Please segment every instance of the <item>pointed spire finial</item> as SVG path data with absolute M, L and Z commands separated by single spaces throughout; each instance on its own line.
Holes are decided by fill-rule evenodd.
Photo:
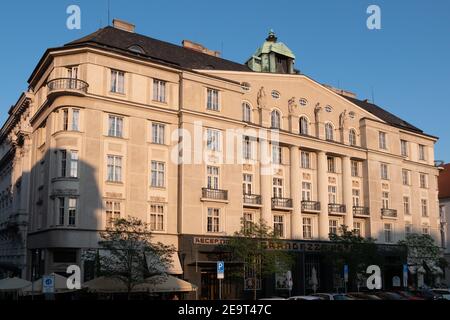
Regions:
M 267 38 L 266 37 L 266 41 L 270 41 L 275 42 L 277 41 L 277 38 L 273 29 L 270 29 L 269 32 L 269 34 Z

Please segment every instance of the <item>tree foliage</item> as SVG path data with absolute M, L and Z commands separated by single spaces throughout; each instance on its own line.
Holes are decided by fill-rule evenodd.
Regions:
M 422 266 L 424 261 L 428 266 L 440 266 L 442 263 L 442 258 L 441 249 L 435 243 L 434 239 L 430 235 L 426 234 L 420 234 L 412 233 L 407 235 L 405 239 L 398 242 L 400 245 L 404 245 L 407 247 L 408 255 L 408 264 L 412 266 Z

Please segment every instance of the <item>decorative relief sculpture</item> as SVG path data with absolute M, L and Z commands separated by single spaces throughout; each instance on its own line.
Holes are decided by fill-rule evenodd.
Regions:
M 267 99 L 264 87 L 262 86 L 258 92 L 257 96 L 257 100 L 258 108 L 261 109 L 265 109 L 267 106 Z
M 320 122 L 320 115 L 322 110 L 322 106 L 321 108 L 320 103 L 317 103 L 314 109 L 314 111 L 315 119 L 316 123 Z
M 296 102 L 296 98 L 294 97 L 292 97 L 288 102 L 288 109 L 290 114 L 294 114 L 298 109 L 298 106 Z
M 340 114 L 339 119 L 339 127 L 340 129 L 344 129 L 345 127 L 346 122 L 347 118 L 347 110 L 345 110 Z

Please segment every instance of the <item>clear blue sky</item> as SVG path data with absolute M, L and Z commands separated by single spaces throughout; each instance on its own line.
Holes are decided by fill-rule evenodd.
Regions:
M 450 89 L 450 0 L 398 0 L 394 1 L 364 0 L 343 1 L 339 0 L 291 1 L 287 0 L 265 1 L 206 0 L 176 1 L 170 0 L 158 1 L 110 0 L 110 16 L 120 18 L 135 23 L 139 33 L 178 44 L 184 39 L 197 41 L 212 49 L 222 50 L 225 58 L 243 63 L 264 40 L 269 29 L 273 28 L 280 40 L 287 44 L 297 56 L 296 67 L 319 82 L 326 83 L 356 92 L 361 99 L 372 97 L 372 87 L 374 91 L 375 102 L 427 132 L 440 137 L 436 150 L 436 158 L 450 162 L 450 100 L 448 96 Z M 3 75 L 0 79 L 0 123 L 4 121 L 10 105 L 15 103 L 20 94 L 27 86 L 26 81 L 46 48 L 58 46 L 92 32 L 107 24 L 107 0 L 59 1 L 17 1 L 3 1 L 0 5 L 0 38 L 2 42 L 0 53 L 0 69 Z M 381 6 L 382 30 L 368 30 L 366 26 L 366 9 L 371 3 Z M 66 7 L 71 4 L 79 5 L 82 13 L 81 30 L 67 30 L 66 25 Z

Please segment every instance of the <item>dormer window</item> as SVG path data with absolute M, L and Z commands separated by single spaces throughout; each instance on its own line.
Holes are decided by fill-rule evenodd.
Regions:
M 141 54 L 145 54 L 145 52 L 143 48 L 138 45 L 133 45 L 129 47 L 128 50 L 133 52 Z

